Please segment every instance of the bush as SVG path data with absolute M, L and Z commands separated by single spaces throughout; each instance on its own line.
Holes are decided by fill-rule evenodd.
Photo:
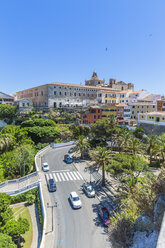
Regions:
M 51 127 L 55 127 L 56 125 L 56 124 L 53 120 L 47 119 L 42 119 L 38 118 L 38 119 L 29 120 L 22 122 L 21 126 L 24 127 L 32 127 L 37 126 L 42 127 L 46 126 L 49 127 L 47 126 Z
M 35 202 L 36 196 L 33 194 L 30 193 L 26 195 L 26 201 L 27 201 L 29 205 L 31 205 Z

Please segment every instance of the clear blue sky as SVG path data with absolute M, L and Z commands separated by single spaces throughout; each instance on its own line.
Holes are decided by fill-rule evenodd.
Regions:
M 127 82 L 131 82 L 135 84 L 136 89 L 146 89 L 151 92 L 165 94 L 165 0 L 5 0 L 0 2 L 0 91 L 8 93 L 13 93 L 17 91 L 47 83 L 53 82 L 82 83 L 91 77 L 93 70 L 96 70 L 100 78 L 109 81 L 109 78 L 114 78 Z

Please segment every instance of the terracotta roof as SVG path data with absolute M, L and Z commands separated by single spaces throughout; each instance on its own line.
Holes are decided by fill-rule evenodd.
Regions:
M 125 104 L 119 103 L 121 104 L 116 104 L 117 107 L 127 107 L 129 105 Z
M 151 94 L 143 98 L 138 98 L 138 100 L 148 101 L 152 101 L 153 97 L 161 96 L 160 97 L 162 96 L 155 94 Z
M 54 85 L 68 87 L 76 87 L 81 88 L 94 89 L 98 89 L 103 90 L 101 89 L 109 91 L 113 92 L 111 91 L 115 92 L 117 90 L 110 88 L 110 89 L 105 87 L 99 86 L 100 87 L 96 86 L 89 86 L 77 84 L 62 83 L 60 82 L 53 82 L 51 83 L 50 83 L 38 86 L 23 90 L 21 91 L 25 91 L 37 88 L 44 87 L 42 86 Z M 21 92 L 20 90 L 19 92 Z

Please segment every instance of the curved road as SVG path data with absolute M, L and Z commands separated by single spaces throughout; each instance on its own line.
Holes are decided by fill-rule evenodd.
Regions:
M 49 193 L 51 197 L 51 201 L 52 205 L 57 201 L 58 205 L 54 210 L 54 223 L 55 233 L 54 248 L 92 248 L 109 247 L 107 239 L 108 237 L 103 226 L 102 226 L 98 217 L 97 209 L 99 202 L 97 198 L 90 199 L 83 193 L 80 186 L 84 183 L 83 179 L 79 175 L 79 180 L 74 180 L 72 175 L 72 180 L 67 176 L 69 180 L 61 180 L 65 179 L 63 173 L 67 174 L 75 175 L 71 172 L 77 172 L 73 164 L 68 165 L 63 162 L 64 156 L 68 151 L 70 147 L 68 148 L 63 148 L 53 149 L 44 155 L 41 162 L 48 162 L 50 170 L 47 174 L 52 176 L 55 174 L 58 182 L 56 182 L 57 187 L 57 191 L 53 193 Z M 76 191 L 79 195 L 81 199 L 82 203 L 82 208 L 77 210 L 72 209 L 68 198 L 71 191 Z M 59 179 L 57 175 L 59 172 L 60 177 L 61 181 Z M 61 173 L 63 176 L 62 178 Z

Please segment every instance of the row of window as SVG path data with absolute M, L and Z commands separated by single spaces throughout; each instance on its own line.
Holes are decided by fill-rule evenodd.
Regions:
M 116 109 L 102 109 L 103 112 L 116 112 Z
M 133 104 L 132 108 L 136 108 L 135 104 L 134 106 Z M 152 108 L 155 108 L 155 105 L 153 105 Z M 144 108 L 143 104 L 141 107 L 142 108 Z M 136 107 L 139 108 L 139 105 Z M 148 109 L 150 106 L 147 106 Z
M 58 95 L 56 91 L 54 91 L 54 95 L 57 96 L 57 95 L 62 96 L 62 95 L 67 96 L 67 95 L 74 96 L 85 96 L 92 97 L 96 97 L 96 95 L 92 93 L 92 94 L 78 93 L 74 92 L 76 93 L 71 93 L 71 91 L 69 95 L 68 92 L 59 92 Z
M 77 90 L 82 91 L 88 91 L 97 92 L 97 90 L 93 89 L 89 89 L 85 88 L 87 89 L 83 88 L 73 88 L 69 87 L 71 88 L 67 87 L 55 86 L 54 87 L 54 88 L 58 88 L 62 90 L 75 90 L 79 91 Z

